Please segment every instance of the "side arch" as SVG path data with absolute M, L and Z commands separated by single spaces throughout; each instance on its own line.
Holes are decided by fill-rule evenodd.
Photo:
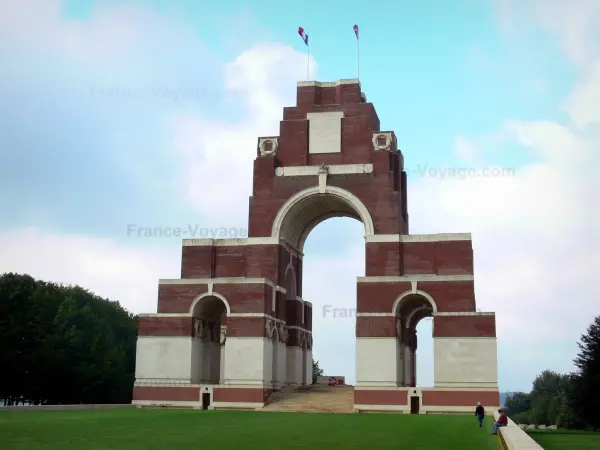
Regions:
M 420 296 L 427 300 L 432 307 L 433 315 L 437 314 L 437 306 L 433 298 L 427 293 L 423 291 L 418 290 L 412 291 L 414 290 L 410 290 L 404 292 L 397 297 L 393 304 L 392 309 L 392 313 L 396 316 L 398 316 L 399 311 L 402 304 L 405 299 L 410 296 Z
M 317 224 L 330 217 L 341 216 L 350 217 L 363 222 L 366 237 L 374 234 L 374 225 L 372 217 L 367 208 L 361 200 L 353 194 L 346 190 L 335 186 L 327 186 L 323 188 L 315 186 L 299 192 L 289 198 L 279 210 L 273 222 L 272 233 L 272 238 L 291 240 L 290 244 L 295 245 L 298 250 L 302 251 L 303 244 L 308 234 Z
M 215 297 L 221 300 L 224 304 L 226 309 L 226 313 L 228 316 L 231 314 L 231 310 L 230 305 L 224 296 L 216 292 L 208 292 L 208 291 L 195 298 L 191 305 L 189 310 L 189 314 L 192 315 L 197 304 L 199 304 L 204 298 L 209 297 Z

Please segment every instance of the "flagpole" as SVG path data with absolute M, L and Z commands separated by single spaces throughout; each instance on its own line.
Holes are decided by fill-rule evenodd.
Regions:
M 307 57 L 307 81 L 310 81 L 309 71 L 310 65 L 310 48 L 308 42 L 307 43 L 307 50 L 308 48 Z
M 360 80 L 360 43 L 359 45 L 360 40 L 358 36 L 357 37 L 357 72 L 358 80 Z

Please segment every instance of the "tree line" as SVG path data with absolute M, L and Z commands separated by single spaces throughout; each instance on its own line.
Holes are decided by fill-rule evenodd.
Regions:
M 530 393 L 518 392 L 508 396 L 504 406 L 514 422 L 522 424 L 549 425 L 555 425 L 562 428 L 577 429 L 600 429 L 600 316 L 597 316 L 590 325 L 578 344 L 579 352 L 573 362 L 577 370 L 572 373 L 561 374 L 550 370 L 546 370 L 536 377 Z
M 78 286 L 67 286 L 36 280 L 30 276 L 8 273 L 0 276 L 0 399 L 5 405 L 28 404 L 103 404 L 130 403 L 132 399 L 138 319 L 136 315 L 130 313 L 117 302 L 101 298 Z

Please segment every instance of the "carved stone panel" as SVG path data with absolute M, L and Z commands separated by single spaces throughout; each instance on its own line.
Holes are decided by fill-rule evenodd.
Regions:
M 276 155 L 278 148 L 278 137 L 269 137 L 267 138 L 259 138 L 259 142 L 258 146 L 259 146 L 260 155 L 263 156 Z
M 373 146 L 374 150 L 379 151 L 388 151 L 392 150 L 392 144 L 393 142 L 392 133 L 388 132 L 382 133 L 374 133 L 372 139 Z
M 208 321 L 204 319 L 195 319 L 194 328 L 194 337 L 195 337 L 203 342 L 219 342 L 219 331 L 216 323 Z
M 266 335 L 267 339 L 271 340 L 275 340 L 279 339 L 279 333 L 278 326 L 276 321 L 268 317 L 265 321 L 265 325 Z
M 307 349 L 308 341 L 307 337 L 307 333 L 303 330 L 299 329 L 297 330 L 298 336 L 298 340 L 299 346 L 303 349 Z
M 287 343 L 289 336 L 287 327 L 282 323 L 279 323 L 279 331 L 278 335 L 279 337 L 279 341 L 283 343 Z
M 221 327 L 220 332 L 220 337 L 219 341 L 221 346 L 223 346 L 224 345 L 226 341 L 227 329 L 226 327 Z
M 309 154 L 334 153 L 341 153 L 341 124 L 344 114 L 343 112 L 315 112 L 306 114 L 309 121 Z

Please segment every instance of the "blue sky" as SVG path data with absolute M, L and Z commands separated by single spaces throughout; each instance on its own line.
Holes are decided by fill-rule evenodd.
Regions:
M 352 25 L 360 25 L 361 81 L 364 92 L 377 109 L 383 130 L 395 130 L 410 175 L 409 206 L 412 232 L 473 232 L 477 299 L 480 309 L 497 311 L 501 390 L 527 390 L 534 376 L 545 369 L 570 370 L 578 339 L 598 310 L 593 301 L 599 290 L 592 264 L 600 261 L 599 216 L 593 203 L 597 189 L 599 104 L 600 100 L 600 9 L 594 1 L 583 1 L 578 8 L 557 2 L 499 0 L 490 2 L 472 0 L 395 2 L 376 8 L 345 2 L 258 3 L 250 7 L 232 0 L 204 6 L 192 1 L 157 1 L 26 0 L 0 7 L 0 154 L 3 162 L 0 180 L 0 242 L 7 250 L 0 258 L 0 269 L 27 272 L 44 279 L 80 284 L 142 313 L 155 310 L 157 278 L 179 277 L 179 239 L 128 237 L 127 225 L 246 228 L 256 137 L 277 134 L 282 107 L 294 104 L 296 82 L 306 79 L 307 50 L 296 31 L 300 25 L 310 34 L 311 78 L 326 81 L 357 76 L 357 51 Z M 354 320 L 318 316 L 324 305 L 354 307 L 357 276 L 365 274 L 362 224 L 346 219 L 332 219 L 315 228 L 306 244 L 304 297 L 315 305 L 315 355 L 328 373 L 354 378 Z M 453 179 L 417 175 L 424 166 L 434 169 L 507 167 L 515 170 L 514 176 Z M 432 345 L 429 322 L 420 323 L 419 382 L 432 384 Z

